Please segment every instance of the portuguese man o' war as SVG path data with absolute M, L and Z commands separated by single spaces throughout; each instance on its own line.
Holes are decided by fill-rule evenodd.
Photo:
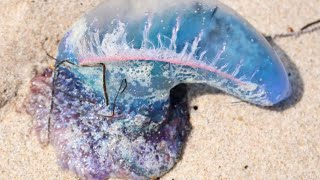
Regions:
M 80 177 L 86 179 L 126 178 L 135 179 L 144 179 L 161 177 L 173 167 L 181 156 L 181 152 L 190 128 L 188 107 L 184 99 L 177 100 L 170 92 L 181 83 L 204 83 L 251 103 L 263 106 L 271 106 L 287 98 L 291 93 L 287 74 L 281 62 L 264 37 L 234 11 L 216 1 L 204 2 L 189 0 L 172 1 L 168 0 L 157 1 L 111 0 L 103 3 L 80 19 L 69 31 L 60 42 L 58 54 L 54 70 L 47 69 L 44 73 L 36 76 L 32 81 L 32 93 L 30 111 L 36 118 L 36 129 L 42 142 L 49 141 L 57 150 L 60 164 L 63 168 L 72 170 Z M 49 131 L 49 138 L 45 135 Z

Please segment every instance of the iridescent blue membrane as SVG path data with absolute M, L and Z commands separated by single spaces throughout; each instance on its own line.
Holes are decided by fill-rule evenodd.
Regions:
M 191 0 L 172 2 L 166 0 L 157 2 L 145 1 L 143 6 L 135 1 L 118 0 L 104 2 L 80 20 L 66 35 L 60 43 L 57 65 L 54 78 L 53 119 L 54 144 L 59 151 L 61 161 L 64 167 L 74 170 L 79 176 L 94 179 L 102 179 L 112 177 L 147 178 L 158 177 L 170 170 L 179 158 L 189 128 L 186 100 L 176 100 L 169 91 L 181 83 L 205 83 L 251 103 L 266 106 L 273 105 L 290 96 L 290 86 L 286 72 L 281 62 L 266 40 L 246 21 L 233 11 L 216 1 L 199 3 Z M 106 64 L 106 73 L 103 75 L 102 66 L 98 67 L 99 63 Z M 105 78 L 107 97 L 105 97 L 103 78 Z M 68 61 L 60 64 L 64 60 Z

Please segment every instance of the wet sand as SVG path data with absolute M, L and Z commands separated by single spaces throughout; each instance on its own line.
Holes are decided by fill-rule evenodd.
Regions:
M 268 108 L 263 108 L 241 102 L 237 99 L 223 93 L 215 91 L 207 87 L 192 86 L 190 93 L 191 121 L 193 128 L 185 149 L 182 160 L 163 179 L 261 179 L 320 179 L 320 173 L 320 76 L 320 31 L 293 38 L 277 39 L 272 43 L 288 70 L 293 88 L 293 95 L 287 100 L 276 107 Z M 23 111 L 23 102 L 29 92 L 29 81 L 36 72 L 53 63 L 41 47 L 41 42 L 48 39 L 44 46 L 52 55 L 56 52 L 58 42 L 66 31 L 83 13 L 97 5 L 100 1 L 65 1 L 61 0 L 47 1 L 35 1 L 1 0 L 0 5 L 0 121 L 0 179 L 77 179 L 73 173 L 61 170 L 57 164 L 55 154 L 52 147 L 41 147 L 34 134 L 30 133 L 32 118 Z M 260 31 L 265 34 L 285 33 L 290 26 L 296 31 L 307 23 L 320 18 L 320 0 L 285 0 L 273 1 L 225 0 L 224 3 L 230 6 L 243 16 Z M 198 106 L 197 110 L 193 110 L 192 106 Z

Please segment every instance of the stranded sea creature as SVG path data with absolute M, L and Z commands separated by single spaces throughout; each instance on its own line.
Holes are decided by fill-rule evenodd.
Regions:
M 54 73 L 49 69 L 33 79 L 31 109 L 37 120 L 36 128 L 42 141 L 46 141 L 46 132 L 50 132 L 49 141 L 57 150 L 61 166 L 74 171 L 80 177 L 88 179 L 105 179 L 110 177 L 143 179 L 160 177 L 173 167 L 179 158 L 190 126 L 188 122 L 189 114 L 185 99 L 173 97 L 169 92 L 182 83 L 205 83 L 253 104 L 268 106 L 276 104 L 289 96 L 290 90 L 287 74 L 281 62 L 265 39 L 250 24 L 229 8 L 216 1 L 204 2 L 189 0 L 172 1 L 168 0 L 157 1 L 111 0 L 103 3 L 80 19 L 63 38 L 60 44 Z

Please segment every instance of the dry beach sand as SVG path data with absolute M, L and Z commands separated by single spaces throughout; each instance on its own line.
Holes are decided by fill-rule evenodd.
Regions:
M 191 109 L 191 121 L 193 128 L 185 149 L 183 157 L 173 170 L 161 179 L 303 179 L 320 179 L 320 36 L 320 31 L 297 37 L 275 40 L 273 46 L 281 57 L 288 70 L 293 88 L 293 95 L 286 101 L 275 107 L 269 108 L 263 108 L 250 105 L 223 93 L 218 93 L 207 87 L 191 87 L 190 98 L 190 107 L 198 106 L 198 110 Z M 35 135 L 30 133 L 32 119 L 23 110 L 23 102 L 28 93 L 30 80 L 36 71 L 52 63 L 41 47 L 41 42 L 48 38 L 45 47 L 51 54 L 55 53 L 59 40 L 70 26 L 86 11 L 99 4 L 99 0 L 80 1 L 76 0 L 0 0 L 0 145 L 0 179 L 78 179 L 73 173 L 64 171 L 59 168 L 56 162 L 55 152 L 51 146 L 42 148 L 37 141 Z M 280 0 L 276 1 L 242 0 L 225 0 L 224 2 L 242 15 L 260 31 L 266 34 L 286 33 L 289 26 L 297 30 L 307 23 L 320 18 L 320 0 Z

